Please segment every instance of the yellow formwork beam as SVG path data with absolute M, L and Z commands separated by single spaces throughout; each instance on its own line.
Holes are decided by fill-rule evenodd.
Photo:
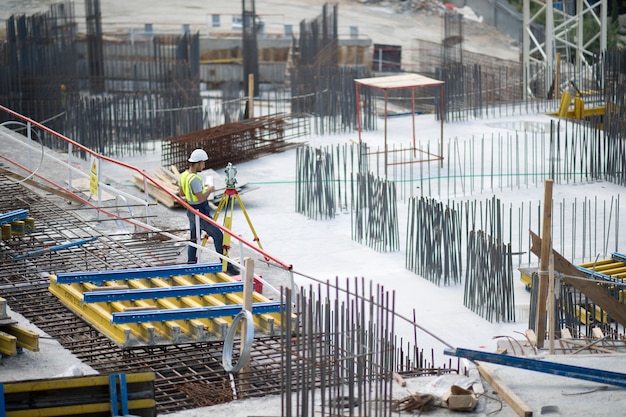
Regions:
M 561 117 L 566 117 L 570 106 L 572 97 L 570 93 L 568 92 L 563 92 L 561 98 L 560 107 L 559 105 L 558 115 Z
M 600 267 L 616 263 L 613 259 L 606 259 L 604 260 L 598 260 L 597 262 L 593 261 L 579 264 L 580 267 L 588 269 L 594 270 Z
M 84 390 L 93 387 L 104 387 L 109 388 L 109 375 L 99 375 L 95 376 L 76 377 L 26 381 L 20 382 L 9 382 L 4 384 L 5 401 L 10 401 L 12 395 L 25 393 L 32 397 L 36 397 L 38 392 L 53 391 L 57 393 L 67 392 L 68 398 L 72 398 L 72 389 Z M 111 401 L 102 401 L 101 397 L 92 403 L 76 405 L 41 407 L 33 407 L 29 409 L 23 409 L 6 412 L 6 417 L 54 417 L 76 415 L 85 415 L 95 413 L 111 413 Z M 154 409 L 156 405 L 154 398 L 143 398 L 129 399 L 133 396 L 145 390 L 145 383 L 153 384 L 155 377 L 154 372 L 142 372 L 144 373 L 126 374 L 127 389 L 129 394 L 128 407 L 130 411 Z M 151 389 L 151 397 L 153 397 L 153 387 Z
M 78 416 L 97 413 L 106 413 L 111 411 L 111 404 L 107 402 L 68 406 L 43 408 L 27 410 L 11 411 L 6 411 L 6 417 L 60 417 L 74 415 L 78 415 Z M 141 399 L 137 400 L 128 400 L 128 406 L 129 410 L 154 408 L 156 404 L 155 400 L 151 399 Z
M 57 296 L 62 302 L 78 315 L 86 319 L 95 327 L 119 345 L 129 346 L 131 335 L 149 344 L 155 344 L 155 333 L 163 336 L 178 344 L 182 332 L 199 341 L 205 341 L 208 332 L 224 337 L 232 318 L 197 319 L 117 325 L 112 324 L 113 313 L 136 308 L 157 308 L 162 309 L 193 308 L 234 304 L 243 304 L 243 292 L 200 296 L 173 297 L 143 300 L 90 303 L 83 303 L 83 292 L 121 287 L 120 281 L 111 281 L 103 283 L 99 286 L 89 283 L 57 284 L 55 275 L 51 275 L 50 292 Z M 221 282 L 239 282 L 226 274 L 205 274 L 183 275 L 166 278 L 156 278 L 129 280 L 122 283 L 124 288 L 135 289 L 166 288 L 178 285 L 213 284 Z M 281 313 L 266 313 L 262 314 L 253 314 L 255 326 L 264 331 L 273 333 L 275 324 L 282 325 Z M 253 291 L 253 302 L 267 302 L 272 301 L 258 293 Z
M 39 334 L 31 331 L 21 326 L 14 324 L 6 326 L 0 327 L 0 330 L 13 336 L 17 339 L 17 346 L 35 352 L 39 351 Z
M 66 284 L 57 284 L 54 275 L 51 275 L 51 281 L 48 289 L 54 295 L 65 305 L 78 315 L 84 318 L 101 332 L 109 337 L 118 345 L 127 346 L 130 342 L 130 335 L 133 333 L 128 325 L 111 325 L 112 314 L 101 306 L 94 304 L 87 304 L 82 302 L 82 294 L 78 289 Z
M 274 325 L 282 326 L 281 313 L 273 313 L 255 314 L 253 313 L 254 324 L 266 332 L 274 333 Z M 212 281 L 207 274 L 202 275 L 198 274 L 194 275 L 197 280 L 202 283 L 231 282 L 239 282 L 225 273 L 219 272 L 220 273 L 210 275 L 215 277 L 217 279 Z M 224 294 L 226 304 L 243 304 L 243 295 L 242 291 L 237 293 L 232 293 Z M 257 292 L 253 292 L 253 302 L 269 302 L 270 300 Z
M 70 377 L 56 378 L 50 379 L 10 382 L 5 383 L 4 388 L 4 394 L 10 394 L 25 392 L 41 391 L 59 389 L 67 389 L 89 387 L 109 385 L 109 375 L 90 375 L 92 376 Z M 142 372 L 138 373 L 130 373 L 126 374 L 126 384 L 130 384 L 146 382 L 150 382 L 155 380 L 155 376 L 154 372 Z
M 141 339 L 148 344 L 155 344 L 155 334 L 157 331 L 152 323 L 139 323 L 135 326 L 139 332 Z M 127 308 L 133 306 L 128 302 L 114 302 L 110 303 L 96 303 L 111 312 L 118 311 L 126 311 Z M 94 284 L 85 281 L 82 285 L 82 291 L 97 291 L 108 286 L 114 287 L 115 288 L 120 286 L 116 284 L 107 285 L 104 287 L 100 287 Z
M 603 274 L 612 276 L 614 278 L 626 278 L 626 263 L 620 261 L 616 261 L 612 259 L 607 259 L 602 261 L 594 262 L 590 262 L 579 265 L 579 266 L 587 269 L 593 272 L 601 273 Z
M 169 327 L 177 326 L 182 332 L 193 337 L 195 337 L 202 341 L 204 338 L 204 324 L 195 318 L 194 320 L 177 321 L 165 322 L 170 323 Z M 161 298 L 153 300 L 160 308 L 169 309 L 174 309 L 182 307 L 181 303 L 177 300 Z M 152 279 L 148 280 L 142 279 L 140 280 L 129 280 L 128 284 L 133 288 L 139 289 L 143 289 L 156 287 Z
M 619 264 L 613 265 L 611 266 L 613 267 L 605 269 L 601 272 L 604 274 L 612 276 L 614 278 L 622 278 L 622 277 L 626 272 L 626 266 L 623 262 Z
M 207 324 L 211 330 L 211 332 L 225 338 L 227 330 L 232 319 L 217 317 L 219 318 L 208 319 Z M 220 299 L 223 294 L 213 294 L 204 296 L 192 297 L 200 306 L 215 306 L 226 305 Z M 170 278 L 177 285 L 187 286 L 192 285 L 196 285 L 199 283 L 190 276 L 178 276 Z
M 170 340 L 174 343 L 180 343 L 180 326 L 176 322 L 170 321 L 164 322 L 154 322 L 150 323 L 159 334 L 164 337 Z M 157 302 L 156 304 L 155 300 L 137 300 L 133 302 L 137 308 L 142 308 L 147 309 L 156 307 Z M 124 310 L 128 311 L 129 309 Z
M 177 298 L 176 301 L 181 308 L 192 308 L 203 307 L 205 306 L 202 302 L 198 300 L 198 297 L 185 296 Z M 193 322 L 201 323 L 203 331 L 195 332 L 197 333 L 192 335 L 197 339 L 201 341 L 207 339 L 203 329 L 210 328 L 214 328 L 214 324 L 212 323 L 210 319 L 194 319 Z M 151 278 L 150 280 L 155 288 L 167 288 L 171 286 L 167 280 L 162 278 Z
M 594 312 L 590 311 L 594 307 L 591 305 L 577 305 L 575 308 L 578 319 L 584 324 L 602 323 L 606 324 L 608 316 L 599 306 L 595 306 Z M 589 320 L 592 318 L 593 316 L 593 320 Z
M 180 341 L 181 328 L 175 321 L 166 321 L 164 322 L 155 322 L 151 323 L 159 334 L 175 343 L 179 343 Z M 135 300 L 133 305 L 136 307 L 145 308 L 149 308 L 158 304 L 156 300 L 145 299 L 147 300 Z M 146 280 L 139 280 L 139 282 L 135 282 L 133 286 L 139 288 L 149 287 L 144 281 Z M 129 285 L 125 285 L 126 289 L 130 288 Z
M 4 332 L 0 331 L 0 353 L 5 355 L 12 356 L 17 355 L 17 338 L 14 336 Z

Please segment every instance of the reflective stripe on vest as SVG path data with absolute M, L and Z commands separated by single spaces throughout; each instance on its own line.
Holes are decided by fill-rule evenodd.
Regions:
M 181 188 L 184 194 L 186 199 L 189 203 L 193 203 L 198 202 L 198 198 L 193 191 L 191 185 L 192 181 L 197 178 L 202 184 L 202 181 L 199 175 L 188 171 L 186 171 L 181 174 L 180 181 Z

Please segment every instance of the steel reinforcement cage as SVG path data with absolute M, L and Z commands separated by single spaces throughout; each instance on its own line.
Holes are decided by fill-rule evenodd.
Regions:
M 183 171 L 187 168 L 189 155 L 195 148 L 201 148 L 207 151 L 209 158 L 206 164 L 208 168 L 219 169 L 226 167 L 228 163 L 237 163 L 255 159 L 263 155 L 280 152 L 298 144 L 287 140 L 287 139 L 301 136 L 308 133 L 306 126 L 309 121 L 299 118 L 290 118 L 280 117 L 264 117 L 245 120 L 226 124 L 203 130 L 167 139 L 162 142 L 162 151 L 161 162 L 162 166 L 176 166 L 179 171 Z

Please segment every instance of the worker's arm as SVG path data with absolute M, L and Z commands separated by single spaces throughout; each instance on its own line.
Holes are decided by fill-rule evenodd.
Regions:
M 204 190 L 198 192 L 194 192 L 197 198 L 199 203 L 205 202 L 210 194 L 215 191 L 215 186 L 205 185 Z

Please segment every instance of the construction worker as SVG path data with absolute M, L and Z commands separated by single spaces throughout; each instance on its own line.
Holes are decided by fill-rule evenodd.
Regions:
M 195 209 L 209 217 L 212 217 L 207 199 L 211 193 L 215 192 L 215 187 L 205 185 L 203 180 L 199 174 L 205 167 L 205 164 L 208 159 L 207 153 L 202 149 L 195 149 L 191 154 L 188 160 L 190 168 L 181 174 L 179 182 L 179 195 L 184 198 Z M 213 240 L 216 252 L 223 255 L 223 233 L 218 227 L 201 218 L 200 221 L 200 229 L 206 232 Z M 191 241 L 197 242 L 196 214 L 188 209 L 187 214 L 189 221 L 191 236 Z M 192 264 L 197 262 L 197 248 L 190 245 L 188 248 L 188 263 Z

